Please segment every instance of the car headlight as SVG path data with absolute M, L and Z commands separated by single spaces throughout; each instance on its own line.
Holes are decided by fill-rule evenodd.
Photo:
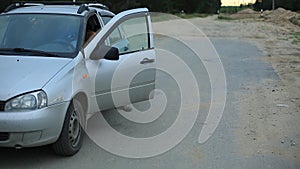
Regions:
M 22 95 L 14 98 L 8 101 L 5 105 L 5 111 L 24 111 L 40 109 L 47 106 L 47 96 L 45 92 L 43 91 L 36 91 L 38 92 L 34 92 Z

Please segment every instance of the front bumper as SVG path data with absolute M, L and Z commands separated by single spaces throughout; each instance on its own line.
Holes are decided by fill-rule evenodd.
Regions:
M 32 147 L 45 145 L 53 143 L 57 140 L 60 135 L 64 120 L 69 104 L 69 102 L 64 102 L 59 104 L 53 105 L 42 109 L 26 112 L 0 112 L 0 147 Z

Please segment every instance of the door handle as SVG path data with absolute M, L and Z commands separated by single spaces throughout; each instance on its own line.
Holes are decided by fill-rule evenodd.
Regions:
M 152 63 L 156 60 L 153 59 L 145 58 L 139 63 L 141 64 L 145 64 Z

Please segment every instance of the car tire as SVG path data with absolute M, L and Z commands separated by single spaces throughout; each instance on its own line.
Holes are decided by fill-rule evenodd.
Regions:
M 80 149 L 81 148 L 84 136 L 84 130 L 82 126 L 84 126 L 85 119 L 83 108 L 81 104 L 78 100 L 73 100 L 70 105 L 67 111 L 64 122 L 62 130 L 60 136 L 56 142 L 54 143 L 52 147 L 55 153 L 59 155 L 66 156 L 71 156 L 77 153 Z

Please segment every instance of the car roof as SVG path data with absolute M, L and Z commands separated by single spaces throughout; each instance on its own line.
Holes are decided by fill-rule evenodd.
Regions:
M 37 5 L 33 6 L 28 6 L 20 7 L 15 9 L 9 10 L 11 11 L 6 12 L 7 14 L 26 13 L 45 13 L 66 14 L 79 15 L 83 15 L 83 12 L 82 14 L 78 14 L 77 12 L 79 8 L 79 6 L 67 5 Z
M 102 8 L 107 7 L 103 5 L 102 7 L 100 3 L 99 5 L 92 4 L 90 8 L 88 4 L 78 5 L 47 5 L 41 4 L 35 3 L 37 4 L 33 4 L 29 3 L 31 4 L 26 4 L 22 6 L 15 5 L 17 6 L 13 7 L 4 13 L 11 14 L 30 13 L 36 13 L 55 14 L 63 14 L 76 15 L 83 16 L 90 12 L 87 12 L 91 10 L 95 10 L 102 16 L 113 16 L 115 15 L 111 12 L 105 9 L 100 9 Z M 83 10 L 80 12 L 78 11 Z

